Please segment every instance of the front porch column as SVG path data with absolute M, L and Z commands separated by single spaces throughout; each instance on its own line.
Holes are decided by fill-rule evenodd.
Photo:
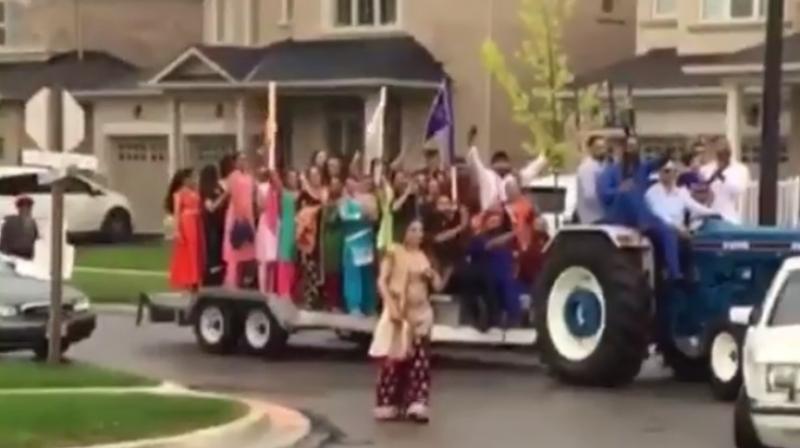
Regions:
M 186 164 L 185 156 L 183 153 L 183 138 L 182 125 L 181 102 L 176 96 L 169 99 L 169 115 L 171 124 L 170 129 L 168 147 L 168 168 L 170 177 L 176 172 L 178 168 Z
M 743 89 L 741 85 L 732 83 L 725 86 L 727 103 L 726 106 L 726 136 L 730 146 L 734 160 L 741 160 L 742 155 L 741 150 L 742 130 Z
M 236 101 L 236 143 L 238 151 L 247 151 L 250 145 L 247 136 L 247 103 L 245 95 L 240 95 Z

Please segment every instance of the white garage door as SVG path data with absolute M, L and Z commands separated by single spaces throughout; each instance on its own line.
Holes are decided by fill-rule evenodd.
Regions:
M 129 198 L 133 211 L 134 227 L 138 233 L 162 233 L 165 214 L 163 204 L 169 182 L 168 165 L 168 141 L 166 136 L 154 136 L 150 137 L 112 137 L 114 152 L 112 159 L 111 174 L 111 184 L 114 189 L 124 194 Z

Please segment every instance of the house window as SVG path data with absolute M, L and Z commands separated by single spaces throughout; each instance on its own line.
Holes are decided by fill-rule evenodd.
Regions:
M 212 0 L 213 13 L 214 25 L 213 23 L 214 31 L 214 41 L 218 43 L 222 42 L 225 38 L 226 12 L 226 4 L 225 0 Z
M 677 10 L 677 0 L 653 0 L 653 16 L 657 18 L 666 17 L 675 17 Z
M 396 25 L 398 17 L 398 0 L 331 0 L 334 6 L 333 15 L 333 23 L 335 27 L 343 28 L 362 27 L 378 27 Z
M 7 45 L 8 30 L 8 6 L 6 1 L 0 1 L 0 45 Z
M 281 7 L 281 17 L 280 24 L 284 25 L 288 24 L 292 21 L 294 12 L 294 0 L 282 0 Z
M 702 0 L 701 5 L 701 16 L 703 20 L 710 21 L 750 20 L 763 18 L 766 14 L 766 10 L 767 0 Z

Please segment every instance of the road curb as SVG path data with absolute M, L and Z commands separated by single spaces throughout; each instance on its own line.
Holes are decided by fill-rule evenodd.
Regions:
M 255 448 L 286 448 L 294 446 L 311 433 L 311 421 L 300 412 L 276 404 L 244 399 L 217 393 L 193 391 L 172 383 L 164 383 L 158 387 L 63 389 L 35 389 L 6 391 L 0 392 L 0 397 L 4 394 L 12 395 L 33 393 L 44 394 L 87 393 L 110 394 L 149 393 L 157 395 L 184 396 L 203 398 L 218 398 L 234 401 L 247 406 L 248 410 L 245 416 L 218 426 L 204 428 L 180 435 L 70 448 Z

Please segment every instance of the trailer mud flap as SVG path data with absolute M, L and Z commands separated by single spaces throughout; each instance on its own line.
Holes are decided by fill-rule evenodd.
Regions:
M 149 323 L 157 324 L 160 323 L 173 323 L 183 326 L 190 325 L 191 304 L 185 295 L 168 293 L 170 294 L 140 294 L 136 316 L 136 325 L 140 327 L 145 318 L 145 310 L 147 313 L 147 319 Z

